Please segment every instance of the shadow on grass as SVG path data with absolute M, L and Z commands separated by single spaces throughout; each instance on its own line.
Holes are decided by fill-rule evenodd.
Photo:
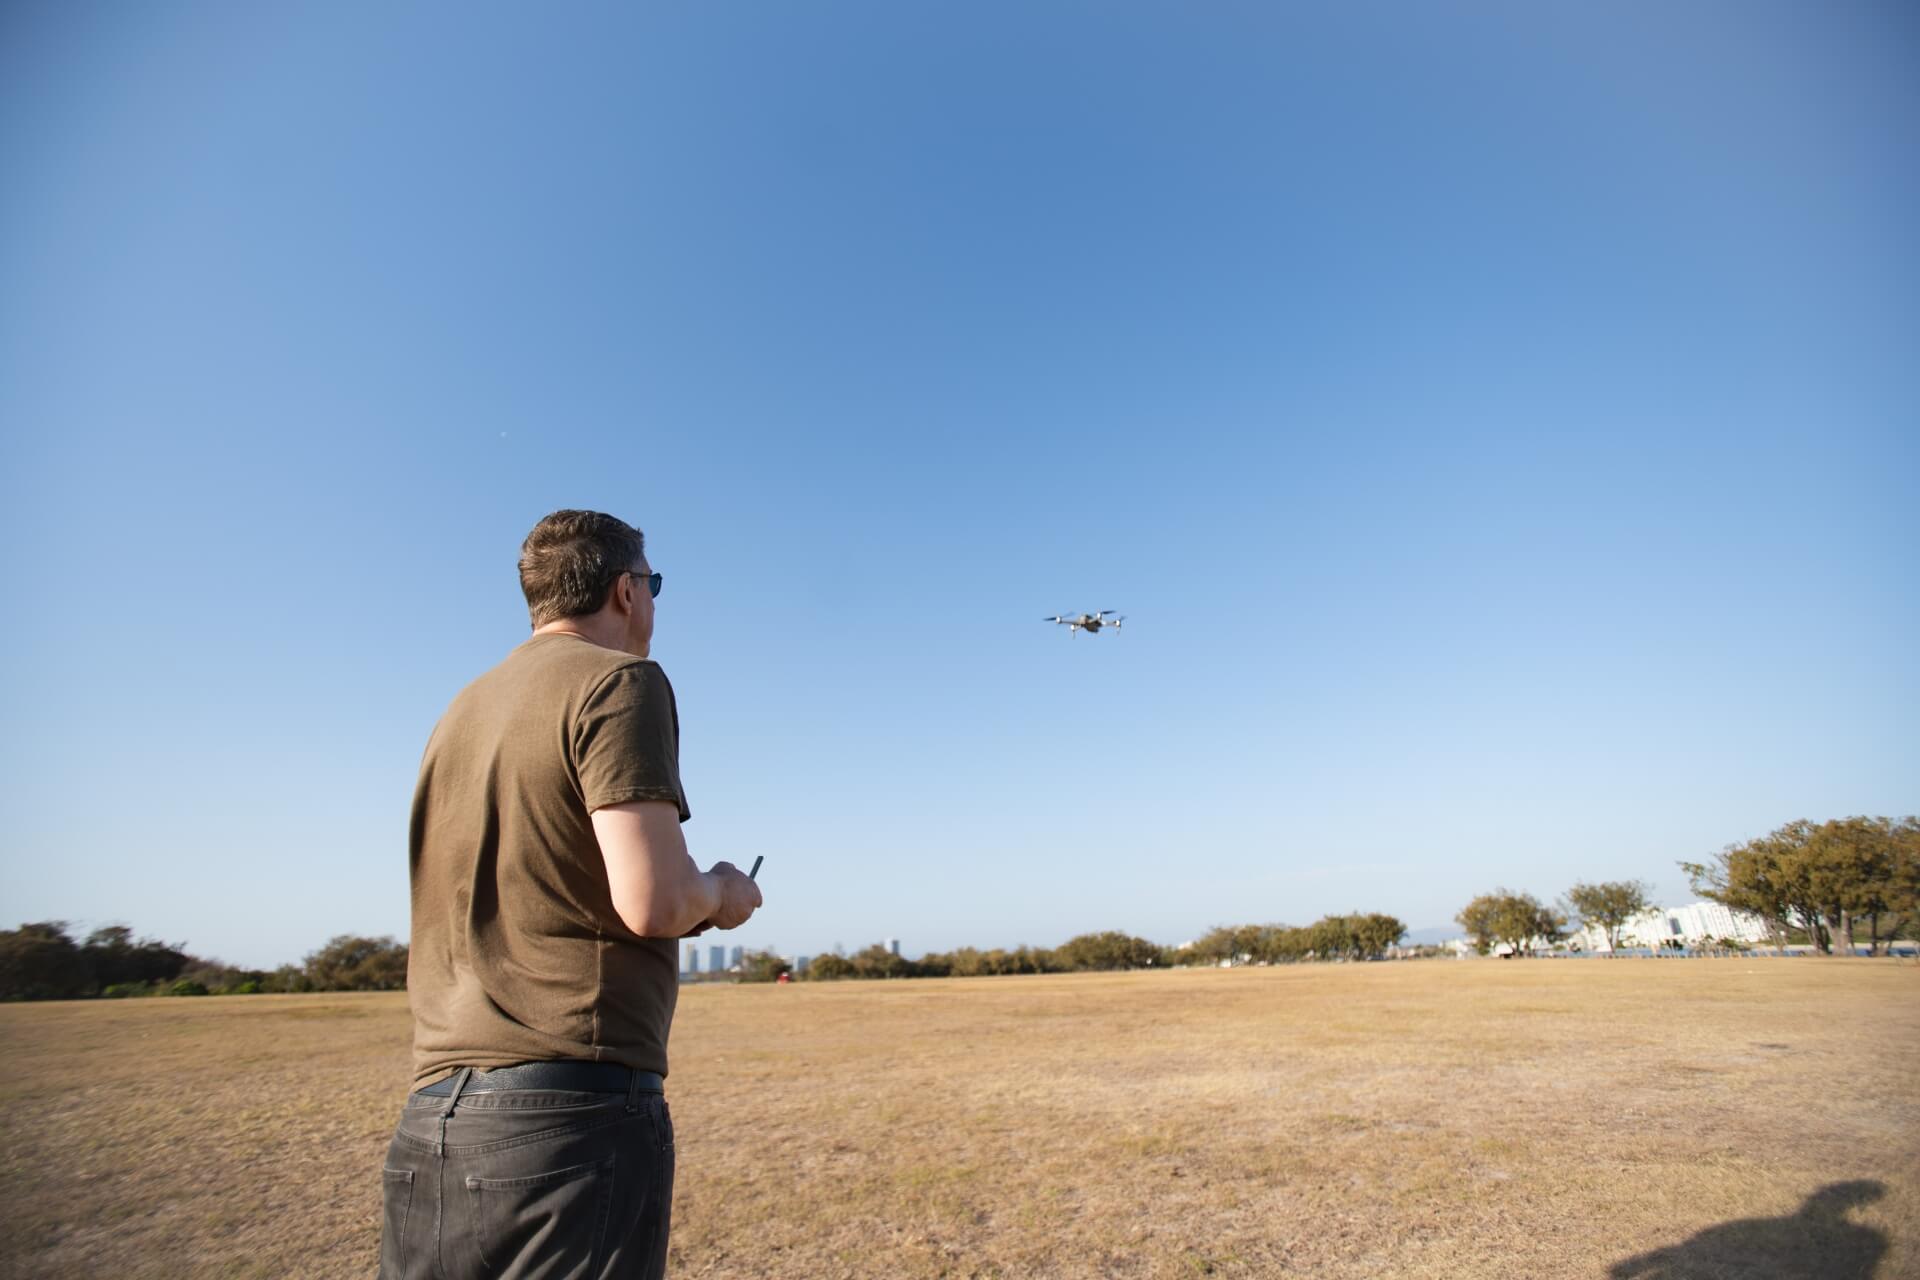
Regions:
M 1737 1220 L 1705 1229 L 1682 1243 L 1629 1258 L 1614 1265 L 1608 1274 L 1614 1280 L 1854 1280 L 1872 1280 L 1889 1244 L 1883 1232 L 1848 1220 L 1848 1210 L 1880 1199 L 1886 1192 L 1880 1181 L 1860 1180 L 1832 1184 L 1812 1194 L 1795 1214 L 1786 1217 Z

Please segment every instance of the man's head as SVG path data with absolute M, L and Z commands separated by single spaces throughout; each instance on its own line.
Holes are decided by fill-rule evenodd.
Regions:
M 526 537 L 519 562 L 519 576 L 535 630 L 567 621 L 597 642 L 646 657 L 652 636 L 654 613 L 642 532 L 611 515 L 588 511 L 561 510 L 544 517 Z

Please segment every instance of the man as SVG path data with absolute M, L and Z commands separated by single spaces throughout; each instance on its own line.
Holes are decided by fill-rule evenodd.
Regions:
M 414 1084 L 385 1160 L 382 1278 L 657 1277 L 664 1275 L 673 1171 L 673 1133 L 662 1091 L 668 1033 L 677 995 L 676 937 L 743 924 L 762 902 L 756 884 L 725 861 L 702 874 L 688 856 L 679 825 L 690 816 L 678 774 L 678 713 L 667 677 L 648 657 L 661 576 L 649 567 L 640 531 L 609 515 L 565 509 L 542 519 L 525 541 L 518 567 L 534 634 L 457 696 L 432 733 L 422 764 L 411 819 L 412 935 L 407 988 L 414 1019 Z

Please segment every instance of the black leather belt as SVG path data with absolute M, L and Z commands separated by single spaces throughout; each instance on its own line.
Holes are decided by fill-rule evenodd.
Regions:
M 571 1061 L 545 1061 L 472 1072 L 461 1092 L 523 1089 L 592 1092 L 624 1093 L 636 1086 L 644 1092 L 664 1092 L 664 1082 L 661 1074 L 633 1069 L 618 1064 Z M 450 1076 L 414 1092 L 421 1095 L 448 1096 L 452 1092 L 454 1077 Z

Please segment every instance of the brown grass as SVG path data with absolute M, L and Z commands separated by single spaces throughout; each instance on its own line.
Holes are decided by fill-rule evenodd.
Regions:
M 1486 961 L 861 984 L 688 988 L 676 1028 L 671 1096 L 680 1141 L 672 1273 L 680 1277 L 1605 1276 L 1613 1264 L 1716 1228 L 1660 1276 L 1735 1274 L 1727 1241 L 1764 1244 L 1772 1275 L 1860 1275 L 1880 1247 L 1879 1277 L 1920 1274 L 1920 967 L 1886 960 Z M 40 1276 L 371 1276 L 376 1266 L 380 1161 L 406 1083 L 409 1023 L 402 995 L 150 1000 L 0 1007 L 6 1230 L 0 1240 L 0 1273 Z M 1876 1181 L 1885 1194 L 1822 1228 L 1794 1214 L 1820 1188 L 1852 1179 Z

